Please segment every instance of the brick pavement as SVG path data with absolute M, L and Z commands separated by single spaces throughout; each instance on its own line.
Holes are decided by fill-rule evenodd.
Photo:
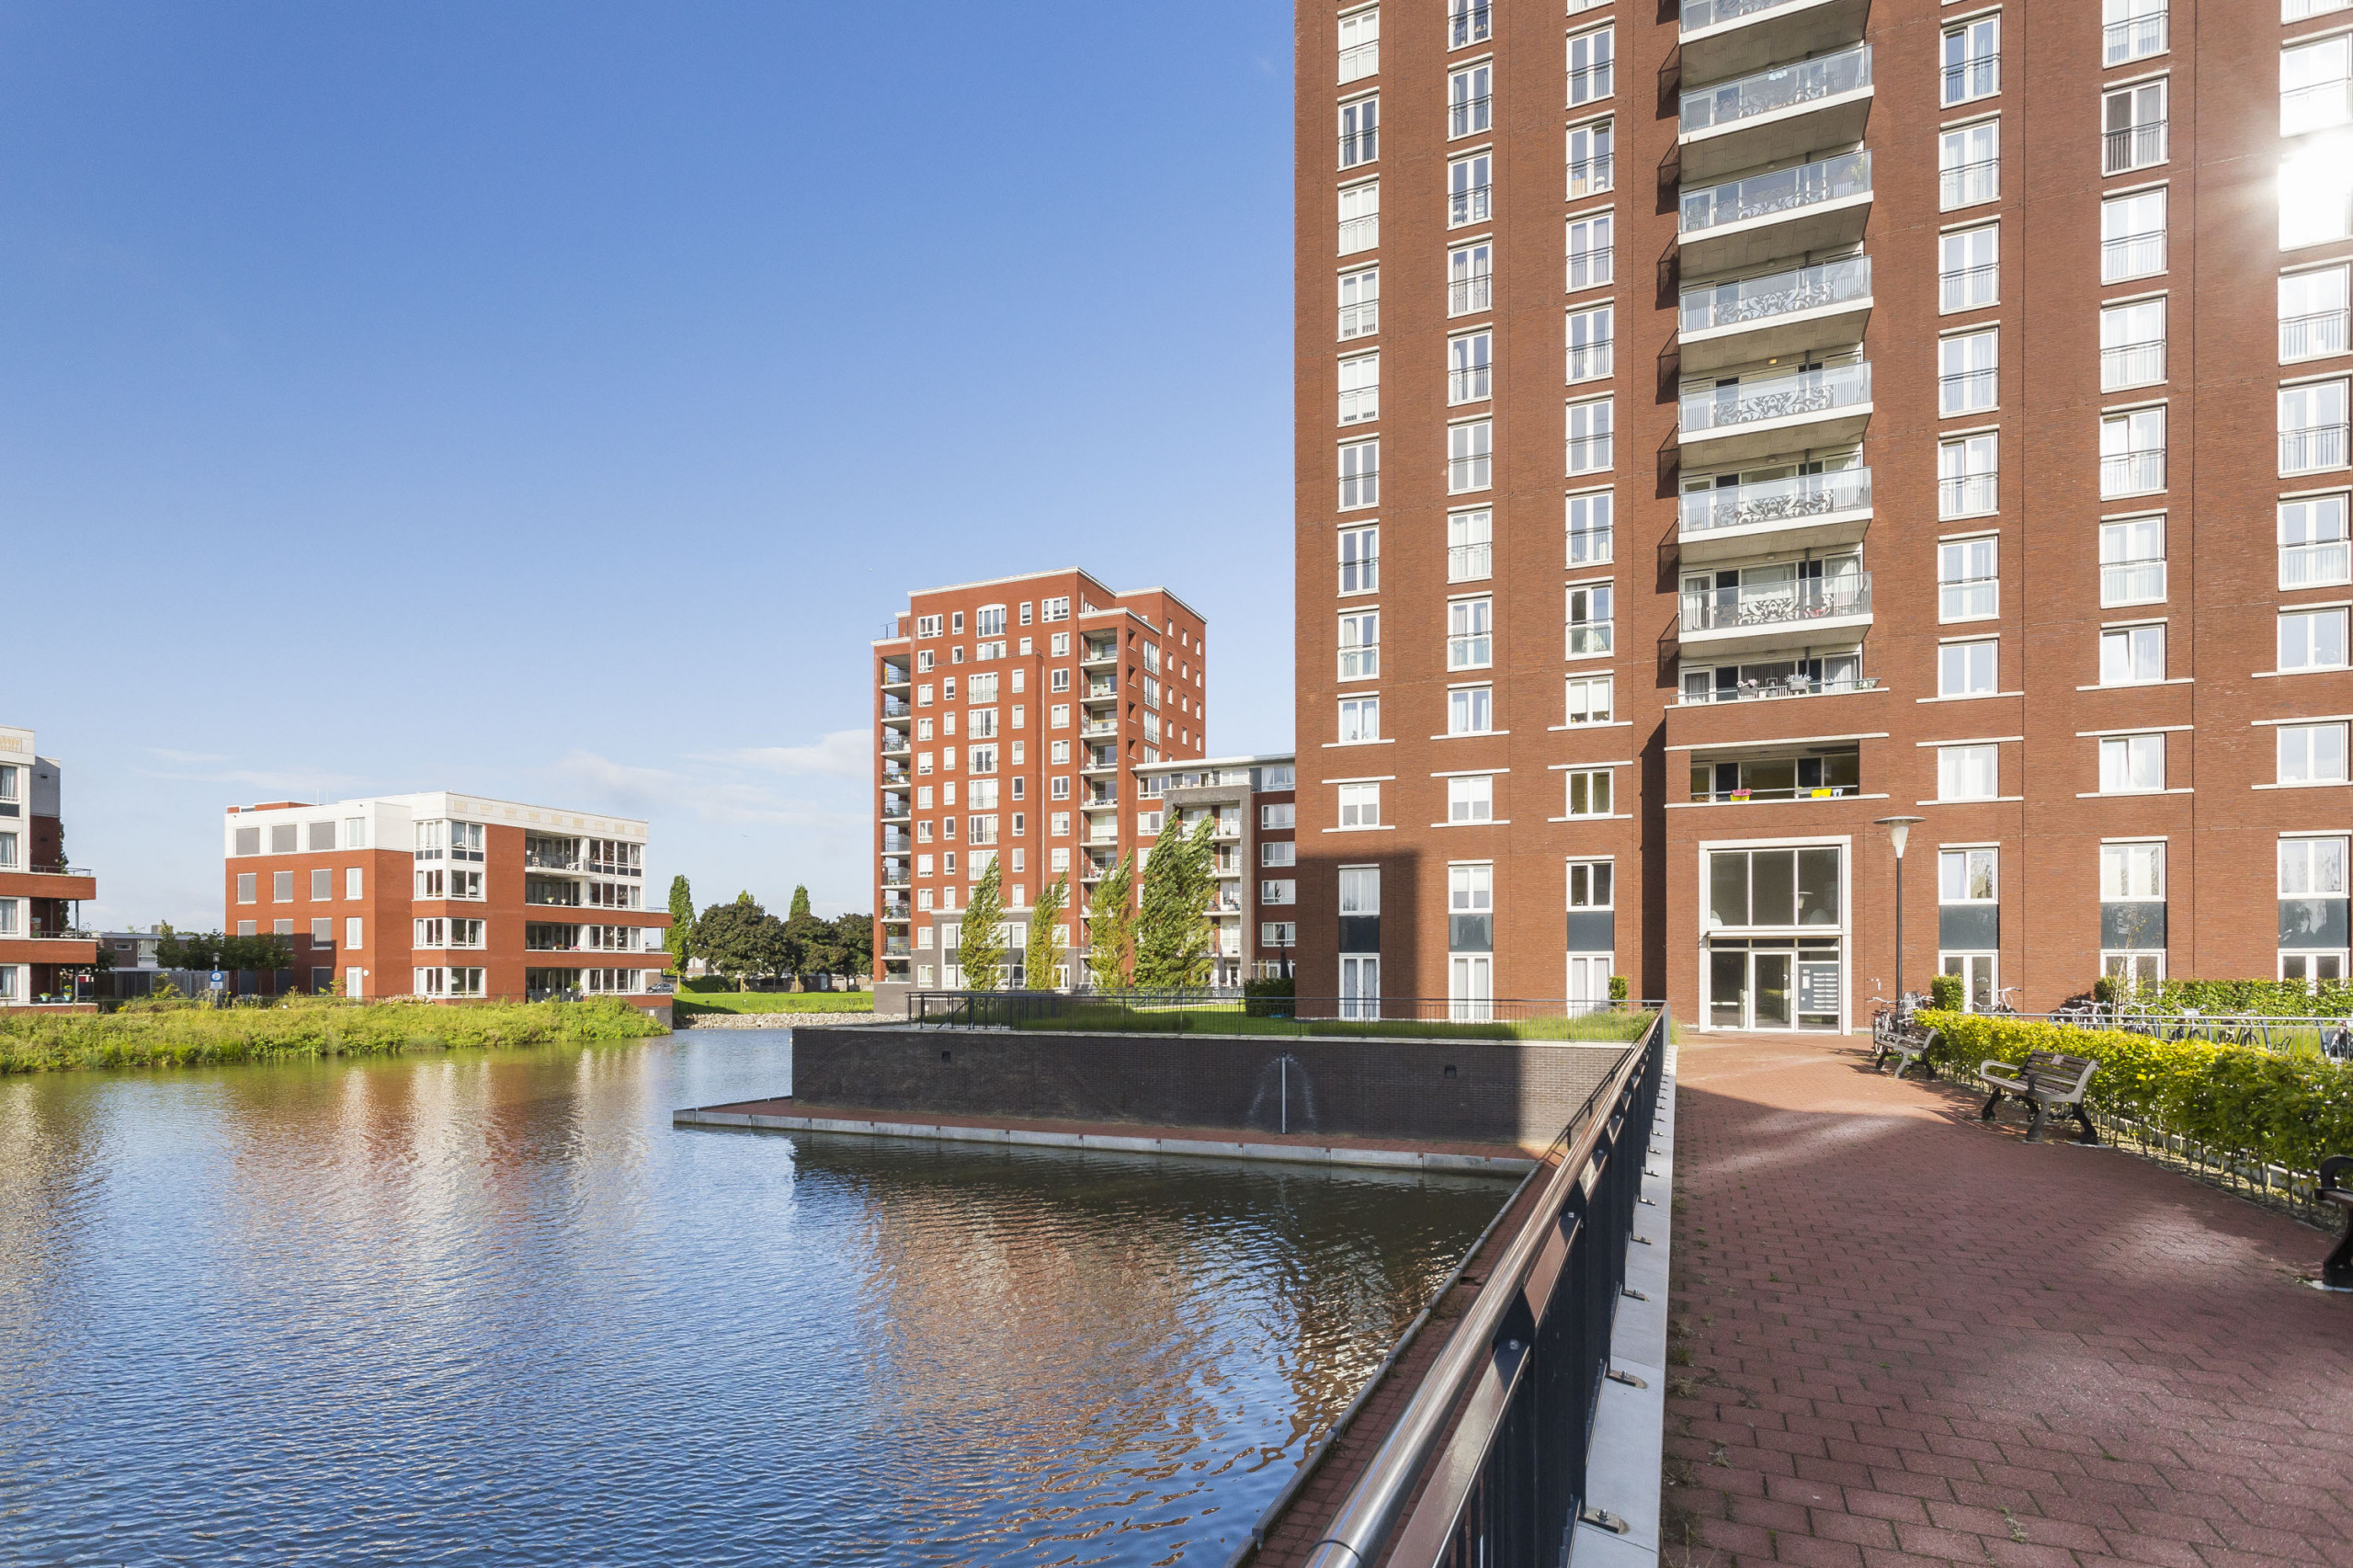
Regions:
M 2297 1279 L 2327 1250 L 2324 1235 L 2119 1152 L 2021 1142 L 2019 1118 L 1995 1131 L 1974 1119 L 1981 1100 L 1946 1084 L 1896 1083 L 1869 1072 L 1860 1042 L 1825 1038 L 1694 1036 L 1680 1050 L 1673 1348 L 1666 1440 L 1671 1568 L 1732 1568 L 1769 1562 L 1885 1568 L 1949 1563 L 2029 1568 L 2116 1562 L 2188 1568 L 2353 1563 L 2353 1298 L 2315 1292 Z

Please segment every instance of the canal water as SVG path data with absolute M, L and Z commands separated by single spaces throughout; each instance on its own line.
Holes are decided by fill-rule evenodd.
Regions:
M 15 1563 L 1221 1563 L 1509 1191 L 1502 1182 L 1170 1158 L 672 1129 L 671 1109 L 774 1094 L 790 1081 L 784 1032 L 720 1031 L 648 1042 L 358 1063 L 0 1078 L 0 1561 Z

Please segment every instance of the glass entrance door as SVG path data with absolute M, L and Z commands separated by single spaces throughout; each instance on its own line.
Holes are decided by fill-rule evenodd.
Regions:
M 1706 1025 L 1712 1028 L 1771 1030 L 1835 1030 L 1841 1027 L 1843 1015 L 1841 952 L 1836 940 L 1799 938 L 1711 941 L 1707 962 Z
M 1995 996 L 1995 955 L 1992 953 L 1949 953 L 1942 956 L 1941 968 L 1943 973 L 1959 977 L 1962 982 L 1965 1010 L 1972 1012 L 1984 1011 L 1993 1006 Z
M 1750 954 L 1752 973 L 1752 1022 L 1749 1027 L 1760 1029 L 1788 1029 L 1791 1023 L 1790 973 L 1795 952 L 1786 951 L 1755 951 Z

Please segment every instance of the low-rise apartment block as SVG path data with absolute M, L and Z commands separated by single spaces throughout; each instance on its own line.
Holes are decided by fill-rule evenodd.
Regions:
M 0 727 L 0 1006 L 26 1006 L 73 1000 L 76 976 L 97 960 L 97 941 L 79 926 L 78 903 L 97 896 L 94 875 L 66 863 L 61 804 L 61 767 L 55 759 L 39 756 L 31 730 Z
M 654 1006 L 667 1001 L 662 936 L 670 917 L 650 907 L 644 890 L 645 822 L 440 791 L 313 804 L 281 801 L 231 809 L 223 827 L 225 930 L 237 936 L 279 935 L 291 942 L 293 989 L 364 997 L 552 999 L 606 995 Z

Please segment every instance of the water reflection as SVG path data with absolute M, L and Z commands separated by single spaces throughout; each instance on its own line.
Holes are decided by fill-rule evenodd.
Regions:
M 738 1033 L 667 1042 L 397 1062 L 0 1080 L 0 1559 L 31 1562 L 1219 1562 L 1502 1199 L 1498 1183 L 1171 1159 L 672 1130 L 669 1109 L 768 1093 L 788 1077 L 782 1036 Z

